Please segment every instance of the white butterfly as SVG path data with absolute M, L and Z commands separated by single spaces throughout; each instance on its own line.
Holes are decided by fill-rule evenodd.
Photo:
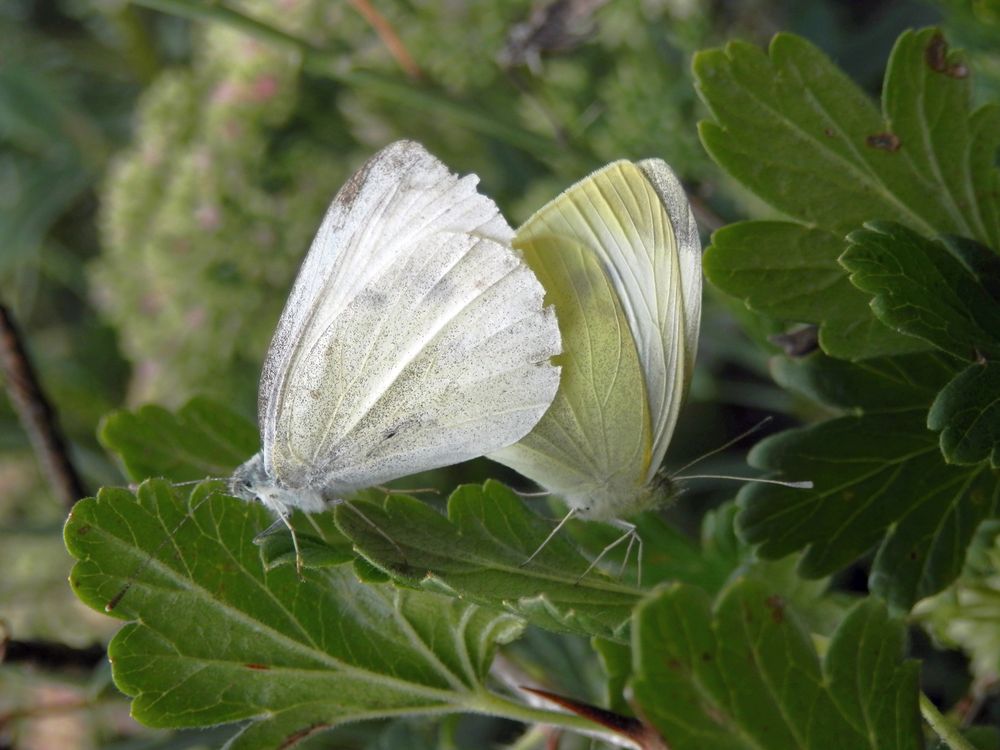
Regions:
M 489 456 L 513 468 L 568 502 L 571 516 L 612 522 L 655 506 L 669 494 L 669 481 L 657 473 L 671 438 L 692 372 L 699 334 L 702 284 L 700 243 L 696 223 L 681 185 L 665 163 L 656 159 L 639 162 L 617 161 L 586 177 L 542 208 L 518 230 L 514 243 L 546 288 L 548 300 L 555 306 L 563 341 L 561 384 L 552 405 L 533 431 L 519 442 Z
M 343 494 L 413 473 L 460 462 L 514 443 L 534 426 L 550 404 L 558 387 L 559 370 L 549 359 L 560 352 L 560 336 L 552 309 L 543 307 L 543 288 L 510 245 L 513 233 L 492 201 L 477 192 L 475 175 L 458 178 L 419 144 L 400 140 L 377 153 L 338 192 L 301 267 L 266 356 L 260 384 L 258 410 L 262 450 L 233 473 L 231 491 L 244 499 L 258 499 L 284 519 L 293 507 L 315 513 Z

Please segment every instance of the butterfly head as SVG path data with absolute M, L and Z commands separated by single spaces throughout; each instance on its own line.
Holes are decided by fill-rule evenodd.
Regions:
M 259 491 L 271 483 L 264 466 L 262 453 L 257 453 L 250 459 L 237 468 L 229 480 L 229 492 L 234 496 L 251 502 L 261 496 Z
M 279 516 L 286 516 L 296 507 L 310 513 L 320 512 L 328 508 L 321 489 L 317 489 L 307 482 L 301 487 L 289 487 L 274 477 L 267 470 L 262 453 L 258 453 L 236 469 L 229 481 L 229 492 L 234 496 L 247 501 L 258 500 Z

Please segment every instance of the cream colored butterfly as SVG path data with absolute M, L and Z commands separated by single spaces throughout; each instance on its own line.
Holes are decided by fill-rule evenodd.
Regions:
M 545 287 L 548 301 L 555 306 L 563 343 L 561 383 L 551 407 L 525 439 L 488 456 L 515 469 L 567 502 L 571 516 L 614 523 L 632 529 L 619 519 L 656 506 L 669 494 L 669 480 L 657 473 L 671 438 L 692 373 L 699 334 L 702 283 L 700 243 L 696 223 L 681 185 L 664 161 L 654 159 L 638 162 L 616 161 L 575 184 L 532 216 L 517 232 L 514 244 Z
M 509 445 L 526 435 L 548 408 L 558 387 L 559 371 L 549 360 L 560 351 L 560 337 L 552 309 L 543 307 L 543 290 L 533 273 L 510 247 L 513 233 L 493 202 L 476 191 L 476 176 L 457 177 L 417 143 L 402 141 L 386 147 L 366 163 L 338 192 L 302 265 L 271 342 L 261 376 L 258 408 L 262 450 L 238 469 L 230 480 L 233 493 L 247 500 L 257 498 L 284 520 L 293 507 L 314 513 L 349 492 L 409 474 L 463 461 Z

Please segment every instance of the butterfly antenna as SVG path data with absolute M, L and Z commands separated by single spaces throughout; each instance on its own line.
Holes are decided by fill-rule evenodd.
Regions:
M 112 612 L 123 599 L 138 578 L 152 562 L 167 543 L 173 541 L 180 530 L 187 523 L 202 504 L 211 498 L 214 494 L 210 493 L 200 500 L 194 507 L 190 508 L 181 520 L 168 533 L 147 557 L 135 565 L 126 582 L 122 587 L 107 603 L 104 608 L 107 613 Z M 183 484 L 191 484 L 191 482 L 175 483 L 174 487 Z M 197 480 L 196 483 L 206 480 Z
M 531 492 L 521 491 L 515 489 L 514 492 L 518 497 L 525 498 L 529 498 L 544 497 L 553 494 L 549 491 L 544 490 Z
M 812 481 L 790 481 L 751 477 L 724 475 L 687 475 L 685 476 L 673 476 L 672 478 L 676 480 L 703 479 L 718 479 L 738 481 L 753 483 L 770 484 L 791 488 L 802 489 L 812 489 L 814 485 Z
M 524 567 L 531 563 L 565 525 L 575 516 L 578 511 L 576 508 L 572 508 L 556 526 L 552 531 L 526 560 L 520 563 L 519 567 Z
M 679 478 L 676 475 L 687 470 L 700 462 L 727 449 L 752 434 L 758 431 L 774 419 L 769 415 L 749 429 L 718 447 L 696 458 L 672 473 L 672 478 Z
M 228 477 L 217 477 L 207 476 L 203 478 L 169 483 L 174 487 L 180 487 L 192 485 L 196 485 L 203 482 L 210 481 L 219 481 L 224 482 L 228 481 Z M 140 485 L 137 483 L 130 482 L 124 487 L 132 492 L 136 492 Z
M 201 479 L 189 480 L 178 482 L 172 482 L 171 484 L 176 487 L 194 485 L 208 481 L 219 481 L 224 482 L 228 481 L 229 477 L 219 477 L 207 476 Z

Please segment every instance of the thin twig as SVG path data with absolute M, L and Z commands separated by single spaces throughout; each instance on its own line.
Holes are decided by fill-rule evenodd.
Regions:
M 354 8 L 373 28 L 388 50 L 409 78 L 417 80 L 422 77 L 421 70 L 392 26 L 384 16 L 367 0 L 348 0 Z
M 689 202 L 698 224 L 701 227 L 709 234 L 717 230 L 726 225 L 726 221 L 710 207 L 710 205 L 692 190 L 689 193 Z
M 54 411 L 46 398 L 33 369 L 20 334 L 8 309 L 0 303 L 0 368 L 3 372 L 9 397 L 28 436 L 44 474 L 55 492 L 68 509 L 87 492 L 69 456 L 66 443 Z
M 86 710 L 93 707 L 93 700 L 86 698 L 72 700 L 61 703 L 36 705 L 13 709 L 0 714 L 0 730 L 10 726 L 16 721 L 28 719 L 48 718 L 63 714 Z M 15 747 L 12 745 L 0 745 L 3 750 Z
M 80 648 L 53 641 L 43 640 L 20 640 L 10 639 L 0 646 L 0 661 L 6 664 L 19 663 L 27 663 L 39 668 L 54 671 L 63 671 L 67 669 L 82 669 L 89 670 L 104 661 L 106 653 L 104 648 L 97 644 L 84 648 Z

